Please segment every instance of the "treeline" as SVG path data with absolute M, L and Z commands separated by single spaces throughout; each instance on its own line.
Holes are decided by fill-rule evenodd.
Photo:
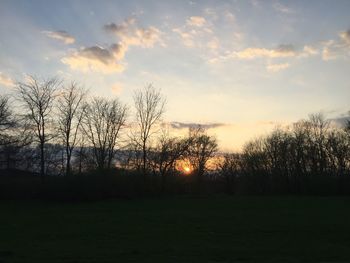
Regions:
M 166 101 L 160 92 L 151 85 L 134 93 L 134 104 L 132 108 L 123 103 L 117 98 L 90 97 L 88 91 L 74 82 L 68 85 L 64 85 L 57 79 L 39 80 L 30 76 L 26 82 L 18 83 L 14 95 L 0 97 L 0 125 L 1 167 L 6 170 L 15 170 L 26 171 L 39 175 L 43 183 L 50 176 L 73 176 L 93 173 L 102 175 L 113 168 L 138 174 L 142 177 L 157 176 L 161 179 L 161 185 L 164 190 L 166 177 L 181 174 L 181 162 L 187 162 L 193 174 L 200 179 L 204 176 L 207 170 L 207 162 L 217 151 L 216 138 L 207 135 L 201 127 L 195 127 L 191 129 L 186 137 L 176 137 L 170 136 L 167 128 L 162 121 L 165 110 Z
M 327 194 L 350 194 L 350 122 L 343 128 L 336 127 L 321 114 L 311 114 L 308 120 L 301 120 L 289 127 L 283 128 L 277 128 L 269 135 L 250 141 L 245 145 L 241 154 L 227 154 L 221 166 L 221 172 L 226 179 L 229 191 L 240 191 L 243 186 L 237 185 L 243 181 L 245 185 L 243 191 L 258 193 Z
M 18 83 L 14 94 L 10 96 L 0 96 L 0 164 L 1 182 L 0 197 L 15 195 L 48 197 L 52 195 L 78 199 L 82 198 L 95 199 L 110 197 L 182 193 L 213 193 L 224 192 L 232 194 L 350 194 L 350 125 L 344 128 L 336 128 L 321 114 L 314 114 L 307 120 L 302 120 L 286 128 L 277 128 L 269 135 L 249 142 L 245 145 L 242 152 L 229 154 L 219 153 L 216 138 L 207 134 L 200 126 L 191 128 L 186 137 L 176 137 L 169 135 L 166 125 L 161 121 L 165 111 L 166 101 L 159 90 L 150 85 L 133 93 L 134 104 L 130 107 L 116 98 L 91 97 L 86 89 L 74 82 L 67 85 L 55 78 L 41 80 L 31 77 L 22 83 Z

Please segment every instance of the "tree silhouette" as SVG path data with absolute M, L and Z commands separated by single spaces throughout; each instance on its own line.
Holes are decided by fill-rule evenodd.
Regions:
M 155 132 L 154 128 L 160 121 L 164 113 L 165 109 L 165 100 L 161 94 L 159 90 L 156 90 L 150 83 L 145 89 L 136 91 L 134 95 L 134 102 L 136 113 L 136 121 L 138 129 L 135 140 L 137 144 L 141 149 L 142 153 L 142 170 L 145 177 L 147 170 L 147 161 L 149 146 L 148 144 L 150 139 Z
M 48 132 L 53 127 L 49 125 L 52 120 L 51 112 L 54 105 L 54 101 L 57 95 L 57 91 L 60 85 L 60 81 L 56 78 L 40 81 L 33 77 L 29 77 L 27 81 L 23 83 L 18 83 L 17 89 L 19 93 L 19 98 L 25 111 L 25 116 L 32 125 L 32 128 L 39 144 L 40 154 L 40 174 L 42 178 L 45 174 L 45 144 L 52 139 L 55 135 Z
M 84 112 L 83 106 L 87 91 L 80 87 L 76 83 L 72 82 L 69 86 L 64 89 L 58 101 L 58 131 L 62 140 L 63 145 L 65 149 L 66 157 L 65 172 L 68 176 L 71 172 L 71 159 L 73 151 L 77 143 L 78 138 L 78 134 L 82 120 Z
M 110 100 L 102 98 L 97 98 L 95 97 L 84 106 L 84 112 L 82 122 L 82 129 L 86 138 L 92 146 L 94 158 L 98 169 L 101 170 L 105 168 L 110 168 L 116 150 L 117 140 L 120 134 L 120 131 L 125 125 L 127 113 L 127 107 L 116 99 Z

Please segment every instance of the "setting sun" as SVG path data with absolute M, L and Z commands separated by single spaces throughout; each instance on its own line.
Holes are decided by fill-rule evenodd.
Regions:
M 185 174 L 190 174 L 191 172 L 191 168 L 187 166 L 183 167 L 183 170 Z

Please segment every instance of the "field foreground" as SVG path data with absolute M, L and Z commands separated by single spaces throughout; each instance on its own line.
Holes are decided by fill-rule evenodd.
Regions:
M 238 197 L 218 196 L 207 198 L 178 198 L 154 200 L 120 200 L 89 203 L 69 204 L 65 203 L 0 201 L 0 262 L 144 262 L 328 262 L 350 262 L 350 197 Z

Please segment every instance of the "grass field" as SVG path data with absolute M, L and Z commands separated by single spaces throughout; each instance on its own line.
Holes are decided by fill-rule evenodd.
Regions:
M 0 262 L 168 262 L 350 262 L 350 198 L 332 197 L 238 197 L 218 196 L 207 198 L 182 198 L 150 200 L 118 200 L 90 203 L 66 204 L 60 203 L 0 201 Z

